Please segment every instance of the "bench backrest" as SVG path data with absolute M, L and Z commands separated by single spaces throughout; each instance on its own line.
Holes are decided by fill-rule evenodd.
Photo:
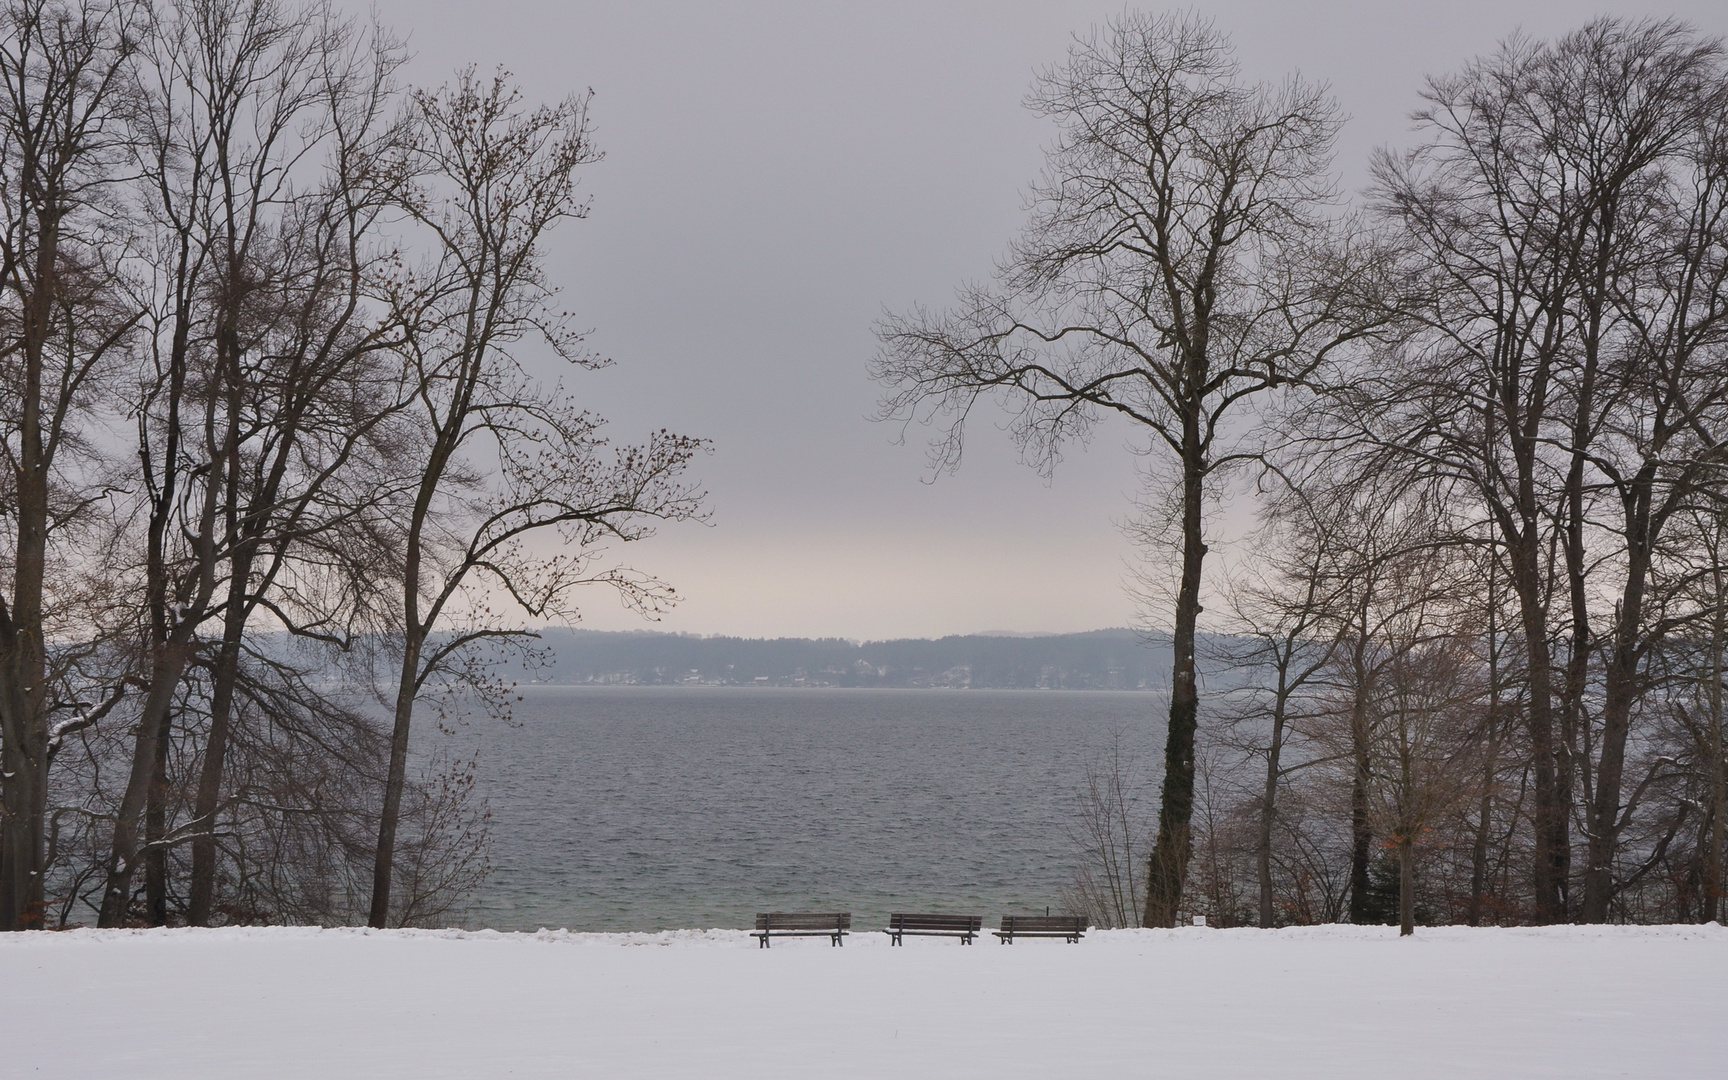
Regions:
M 1079 933 L 1087 929 L 1085 916 L 1067 915 L 1039 916 L 1025 916 L 1003 915 L 1000 930 L 1018 933 Z
M 772 912 L 757 914 L 755 929 L 759 931 L 768 930 L 849 930 L 851 925 L 851 913 L 795 913 Z
M 980 931 L 983 920 L 982 915 L 921 914 L 895 913 L 890 915 L 889 930 L 913 930 L 967 932 Z

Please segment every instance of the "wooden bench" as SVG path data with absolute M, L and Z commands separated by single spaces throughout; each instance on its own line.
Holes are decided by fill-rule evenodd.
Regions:
M 1087 927 L 1085 916 L 1064 915 L 1022 916 L 1003 915 L 1000 930 L 993 932 L 1003 944 L 1012 944 L 1016 937 L 1063 937 L 1070 943 L 1078 943 Z
M 843 946 L 843 937 L 850 929 L 851 913 L 795 913 L 771 912 L 757 914 L 754 934 L 759 940 L 759 947 L 770 947 L 770 936 L 830 936 L 832 946 Z
M 962 944 L 969 945 L 981 930 L 982 915 L 918 914 L 894 913 L 890 915 L 889 925 L 885 931 L 891 936 L 891 945 L 898 946 L 903 944 L 902 935 L 937 936 L 955 936 L 960 938 Z

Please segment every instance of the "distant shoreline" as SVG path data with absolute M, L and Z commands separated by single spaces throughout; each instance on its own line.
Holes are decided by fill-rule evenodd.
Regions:
M 702 682 L 696 683 L 655 683 L 599 682 L 566 683 L 554 682 L 518 682 L 514 688 L 603 690 L 608 689 L 663 691 L 701 690 L 783 690 L 788 691 L 811 690 L 859 692 L 969 692 L 1047 694 L 1073 693 L 1078 694 L 1134 694 L 1159 695 L 1168 692 L 1162 687 L 1005 687 L 991 686 L 977 687 L 955 686 L 846 686 L 827 684 L 806 685 Z
M 807 638 L 755 639 L 593 631 L 550 628 L 542 631 L 529 656 L 507 664 L 504 674 L 518 684 L 880 689 L 949 689 L 1165 691 L 1171 665 L 1169 649 L 1124 628 L 1037 637 L 969 636 L 872 642 Z

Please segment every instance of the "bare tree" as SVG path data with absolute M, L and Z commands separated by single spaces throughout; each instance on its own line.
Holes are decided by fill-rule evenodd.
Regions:
M 394 614 L 400 661 L 369 915 L 371 926 L 385 926 L 391 917 L 398 827 L 415 703 L 422 693 L 461 675 L 464 651 L 478 642 L 530 636 L 491 613 L 493 600 L 525 616 L 575 615 L 573 595 L 581 585 L 604 584 L 639 609 L 652 612 L 673 597 L 659 581 L 601 562 L 605 542 L 638 540 L 654 521 L 698 516 L 702 495 L 682 478 L 701 442 L 661 431 L 640 447 L 609 448 L 597 416 L 572 408 L 562 387 L 537 388 L 510 349 L 533 340 L 577 367 L 598 365 L 555 309 L 541 263 L 543 238 L 560 222 L 587 213 L 576 191 L 575 170 L 598 159 L 590 138 L 586 96 L 525 110 L 504 75 L 485 81 L 469 71 L 444 90 L 413 95 L 417 186 L 404 206 L 433 253 L 427 265 L 408 269 L 395 295 L 410 333 L 404 351 L 423 439 L 397 516 L 403 562 L 400 606 Z M 556 543 L 559 553 L 540 556 L 532 544 Z
M 1610 221 L 1598 231 L 1633 235 L 1614 252 L 1606 240 L 1595 240 L 1592 288 L 1585 296 L 1609 295 L 1590 307 L 1584 335 L 1585 354 L 1600 367 L 1601 400 L 1590 438 L 1574 438 L 1573 471 L 1581 476 L 1566 520 L 1571 533 L 1599 532 L 1591 567 L 1581 551 L 1574 557 L 1574 609 L 1587 609 L 1586 576 L 1602 580 L 1612 566 L 1614 599 L 1601 640 L 1603 699 L 1594 755 L 1585 752 L 1587 859 L 1580 917 L 1587 922 L 1606 922 L 1616 889 L 1614 858 L 1632 807 L 1625 767 L 1638 707 L 1653 685 L 1648 672 L 1652 651 L 1698 611 L 1674 609 L 1659 592 L 1672 531 L 1722 483 L 1728 422 L 1728 77 L 1720 42 L 1703 41 L 1679 26 L 1630 31 L 1594 23 L 1581 34 L 1588 59 L 1578 63 L 1595 94 L 1566 94 L 1584 103 L 1573 127 L 1595 131 L 1605 116 L 1617 117 L 1608 137 L 1582 141 L 1575 156 L 1592 163 L 1616 160 L 1598 145 L 1648 141 L 1643 158 L 1627 154 L 1646 190 L 1603 213 Z M 1638 104 L 1625 119 L 1627 100 Z M 1604 567 L 1603 548 L 1614 557 Z
M 276 0 L 183 0 L 153 22 L 137 77 L 143 99 L 134 140 L 142 182 L 141 209 L 154 230 L 145 255 L 153 333 L 135 408 L 146 528 L 143 704 L 125 792 L 118 805 L 101 922 L 117 926 L 131 917 L 133 875 L 144 865 L 146 921 L 158 925 L 168 918 L 168 848 L 194 845 L 193 919 L 208 920 L 215 849 L 211 833 L 227 747 L 241 638 L 281 567 L 282 539 L 306 534 L 309 509 L 317 493 L 389 410 L 397 380 L 367 370 L 381 335 L 360 303 L 366 229 L 392 196 L 390 171 L 377 146 L 393 46 L 357 31 L 325 5 L 290 9 Z M 168 747 L 181 686 L 200 656 L 207 622 L 222 621 L 202 755 L 195 812 L 179 831 L 167 828 L 171 792 Z
M 143 14 L 136 5 L 92 0 L 11 0 L 0 8 L 0 290 L 0 354 L 4 359 L 1 450 L 6 466 L 0 503 L 9 527 L 4 561 L 10 577 L 0 612 L 0 930 L 41 926 L 46 863 L 48 766 L 58 739 L 113 707 L 112 694 L 100 707 L 67 693 L 49 657 L 51 636 L 87 639 L 99 622 L 65 604 L 77 590 L 52 587 L 49 578 L 76 579 L 78 562 L 65 545 L 100 494 L 100 476 L 92 473 L 106 379 L 142 312 L 126 303 L 117 268 L 129 240 L 110 213 L 118 199 L 130 104 L 128 63 Z
M 1255 852 L 1259 926 L 1266 927 L 1277 923 L 1274 883 L 1274 837 L 1278 827 L 1278 799 L 1289 775 L 1325 760 L 1310 747 L 1302 754 L 1291 754 L 1291 743 L 1312 736 L 1312 723 L 1324 713 L 1323 692 L 1334 656 L 1343 640 L 1337 606 L 1348 586 L 1348 578 L 1338 573 L 1330 540 L 1333 524 L 1295 488 L 1273 503 L 1252 545 L 1259 556 L 1234 572 L 1226 592 L 1232 635 L 1220 640 L 1217 657 L 1245 678 L 1245 685 L 1231 695 L 1239 701 L 1228 711 L 1240 732 L 1230 740 L 1264 763 L 1263 779 L 1258 800 Z
M 377 224 L 402 184 L 400 132 L 395 124 L 391 73 L 400 59 L 398 45 L 375 29 L 370 35 L 327 11 L 293 13 L 298 22 L 315 27 L 305 62 L 314 103 L 300 137 L 325 144 L 326 180 L 285 206 L 269 243 L 238 257 L 255 265 L 244 315 L 249 331 L 227 348 L 231 407 L 244 416 L 240 440 L 229 446 L 221 524 L 226 583 L 219 643 L 211 663 L 210 713 L 190 829 L 192 858 L 186 921 L 207 924 L 213 900 L 216 852 L 214 833 L 242 652 L 260 611 L 290 631 L 344 644 L 355 589 L 337 589 L 333 604 L 315 599 L 305 579 L 323 572 L 327 556 L 346 573 L 382 570 L 363 548 L 376 538 L 362 531 L 349 552 L 340 550 L 376 493 L 364 477 L 384 475 L 396 445 L 391 427 L 407 404 L 398 370 L 385 351 L 399 342 L 397 328 L 369 303 L 375 265 L 386 256 Z
M 1365 264 L 1337 240 L 1327 215 L 1334 188 L 1327 168 L 1340 114 L 1322 89 L 1293 78 L 1275 88 L 1241 82 L 1229 42 L 1199 17 L 1127 14 L 1072 47 L 1067 63 L 1041 74 L 1027 105 L 1061 125 L 1042 180 L 1033 188 L 1033 218 L 1000 271 L 998 288 L 967 287 L 949 313 L 918 311 L 882 322 L 873 374 L 888 390 L 882 414 L 901 418 L 948 417 L 932 458 L 939 470 L 958 465 L 966 419 L 981 399 L 1000 398 L 1015 412 L 1014 431 L 1029 459 L 1048 469 L 1067 440 L 1085 438 L 1103 417 L 1122 418 L 1174 463 L 1180 559 L 1173 616 L 1173 669 L 1159 829 L 1147 881 L 1146 923 L 1169 927 L 1176 916 L 1189 858 L 1198 698 L 1194 649 L 1206 547 L 1203 515 L 1208 487 L 1239 457 L 1231 448 L 1245 401 L 1303 376 L 1366 327 L 1351 299 L 1364 293 Z
M 1670 541 L 1683 540 L 1691 555 L 1691 569 L 1680 582 L 1664 583 L 1657 589 L 1692 607 L 1698 617 L 1688 621 L 1687 630 L 1661 642 L 1650 661 L 1650 679 L 1666 694 L 1660 708 L 1646 708 L 1659 715 L 1655 737 L 1639 756 L 1651 759 L 1634 763 L 1642 777 L 1634 792 L 1634 802 L 1651 802 L 1649 789 L 1655 786 L 1662 793 L 1654 817 L 1656 860 L 1669 865 L 1674 919 L 1681 921 L 1721 921 L 1728 888 L 1728 712 L 1724 703 L 1728 684 L 1728 519 L 1718 507 L 1700 508 L 1684 516 L 1684 531 Z M 1672 848 L 1689 817 L 1697 821 L 1690 850 Z M 1642 850 L 1627 877 L 1644 876 L 1651 862 Z
M 1703 761 L 1708 803 L 1703 837 L 1706 856 L 1702 861 L 1702 900 L 1698 921 L 1728 922 L 1728 711 L 1724 707 L 1724 694 L 1728 687 L 1728 664 L 1728 563 L 1724 560 L 1728 547 L 1728 528 L 1719 513 L 1707 524 L 1709 564 L 1707 601 L 1710 609 L 1707 660 L 1699 666 L 1700 692 L 1694 694 L 1699 706 L 1695 739 Z
M 6 357 L 1 511 L 16 528 L 2 558 L 13 589 L 0 606 L 0 925 L 42 925 L 52 876 L 60 922 L 88 903 L 103 924 L 348 919 L 377 903 L 393 922 L 434 919 L 484 876 L 485 814 L 469 766 L 447 761 L 410 776 L 405 757 L 413 698 L 429 687 L 482 686 L 487 663 L 471 645 L 523 637 L 522 620 L 574 614 L 572 589 L 601 581 L 649 612 L 672 599 L 661 583 L 604 562 L 603 542 L 644 536 L 651 520 L 699 515 L 701 496 L 681 475 L 700 443 L 661 432 L 639 447 L 609 447 L 597 418 L 570 406 L 562 386 L 537 387 L 509 349 L 536 338 L 564 359 L 595 367 L 553 306 L 539 263 L 545 230 L 584 211 L 571 174 L 591 158 L 585 99 L 527 111 L 501 81 L 406 98 L 391 81 L 402 52 L 386 33 L 338 16 L 328 3 L 275 0 L 14 0 L 0 4 L 0 199 L 6 216 L 0 262 L 0 352 Z M 396 631 L 405 680 L 388 738 L 360 707 L 376 669 L 340 654 L 373 650 L 382 631 Z M 116 413 L 137 426 L 132 449 L 107 438 Z
M 1081 860 L 1062 899 L 1069 910 L 1087 915 L 1092 924 L 1104 928 L 1136 927 L 1142 925 L 1143 862 L 1152 840 L 1152 819 L 1139 800 L 1144 783 L 1137 756 L 1123 747 L 1123 732 L 1117 731 L 1110 748 L 1087 766 L 1084 785 L 1077 802 L 1072 838 Z
M 1452 807 L 1469 801 L 1469 779 L 1474 770 L 1471 739 L 1475 708 L 1479 705 L 1477 657 L 1468 640 L 1454 633 L 1443 582 L 1432 557 L 1403 560 L 1390 574 L 1386 593 L 1395 595 L 1396 615 L 1383 624 L 1381 648 L 1388 658 L 1376 681 L 1373 761 L 1374 818 L 1396 853 L 1399 873 L 1398 911 L 1401 936 L 1412 934 L 1415 920 L 1417 847 L 1430 827 Z
M 1480 925 L 1490 913 L 1490 855 L 1504 845 L 1495 843 L 1493 833 L 1500 828 L 1505 811 L 1501 794 L 1508 765 L 1518 762 L 1517 748 L 1508 746 L 1522 707 L 1520 674 L 1508 664 L 1509 653 L 1517 651 L 1502 630 L 1506 624 L 1504 582 L 1498 551 L 1491 544 L 1474 549 L 1476 560 L 1475 579 L 1484 582 L 1479 605 L 1463 600 L 1464 617 L 1477 617 L 1482 630 L 1478 652 L 1487 696 L 1478 737 L 1480 774 L 1475 820 L 1471 840 L 1471 873 L 1465 920 L 1469 925 Z M 1506 907 L 1503 896 L 1494 906 Z M 1508 841 L 1513 830 L 1503 828 Z
M 1563 919 L 1571 909 L 1571 818 L 1582 784 L 1588 851 L 1581 916 L 1604 919 L 1613 889 L 1615 836 L 1624 825 L 1623 759 L 1650 645 L 1672 629 L 1647 615 L 1646 592 L 1663 533 L 1713 463 L 1721 388 L 1712 341 L 1720 321 L 1720 183 L 1708 162 L 1723 87 L 1717 46 L 1679 23 L 1603 19 L 1549 44 L 1516 38 L 1456 76 L 1431 80 L 1419 120 L 1431 137 L 1410 155 L 1377 160 L 1377 203 L 1406 239 L 1419 290 L 1407 308 L 1423 326 L 1391 365 L 1363 375 L 1349 393 L 1373 412 L 1380 438 L 1450 494 L 1460 534 L 1489 530 L 1502 554 L 1517 608 L 1528 697 L 1523 710 L 1534 763 L 1536 916 L 1541 922 Z M 1605 685 L 1600 714 L 1593 716 L 1593 683 Z M 1560 558 L 1560 575 L 1550 573 L 1550 552 Z

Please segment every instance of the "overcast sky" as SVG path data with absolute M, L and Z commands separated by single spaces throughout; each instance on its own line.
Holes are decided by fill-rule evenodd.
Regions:
M 461 64 L 509 68 L 533 97 L 552 98 L 591 87 L 601 161 L 583 174 L 594 212 L 557 235 L 551 268 L 595 348 L 617 364 L 568 384 L 625 442 L 657 426 L 713 439 L 716 452 L 697 466 L 712 496 L 712 525 L 675 527 L 625 550 L 630 564 L 669 580 L 687 599 L 655 628 L 690 632 L 871 638 L 988 631 L 1070 631 L 1129 624 L 1136 613 L 1122 586 L 1133 551 L 1118 528 L 1138 483 L 1124 432 L 1107 433 L 1068 456 L 1049 484 L 1020 463 L 1001 431 L 975 424 L 962 470 L 928 484 L 920 430 L 896 446 L 897 429 L 869 421 L 877 395 L 864 370 L 874 348 L 871 325 L 883 310 L 946 301 L 957 282 L 985 277 L 1025 216 L 1021 197 L 1052 130 L 1020 107 L 1035 68 L 1061 60 L 1071 37 L 1121 10 L 1120 4 L 1075 2 L 851 3 L 628 3 L 377 0 L 379 17 L 410 40 L 412 81 L 436 84 Z M 1600 13 L 1679 15 L 1713 34 L 1728 33 L 1728 5 L 1718 1 L 1604 6 L 1561 2 L 1238 2 L 1198 6 L 1235 40 L 1247 76 L 1275 80 L 1292 70 L 1330 83 L 1351 118 L 1340 146 L 1339 167 L 1350 186 L 1360 185 L 1371 147 L 1404 142 L 1422 76 L 1449 71 L 1516 30 L 1549 37 Z M 606 596 L 590 596 L 582 625 L 608 630 L 647 627 Z

